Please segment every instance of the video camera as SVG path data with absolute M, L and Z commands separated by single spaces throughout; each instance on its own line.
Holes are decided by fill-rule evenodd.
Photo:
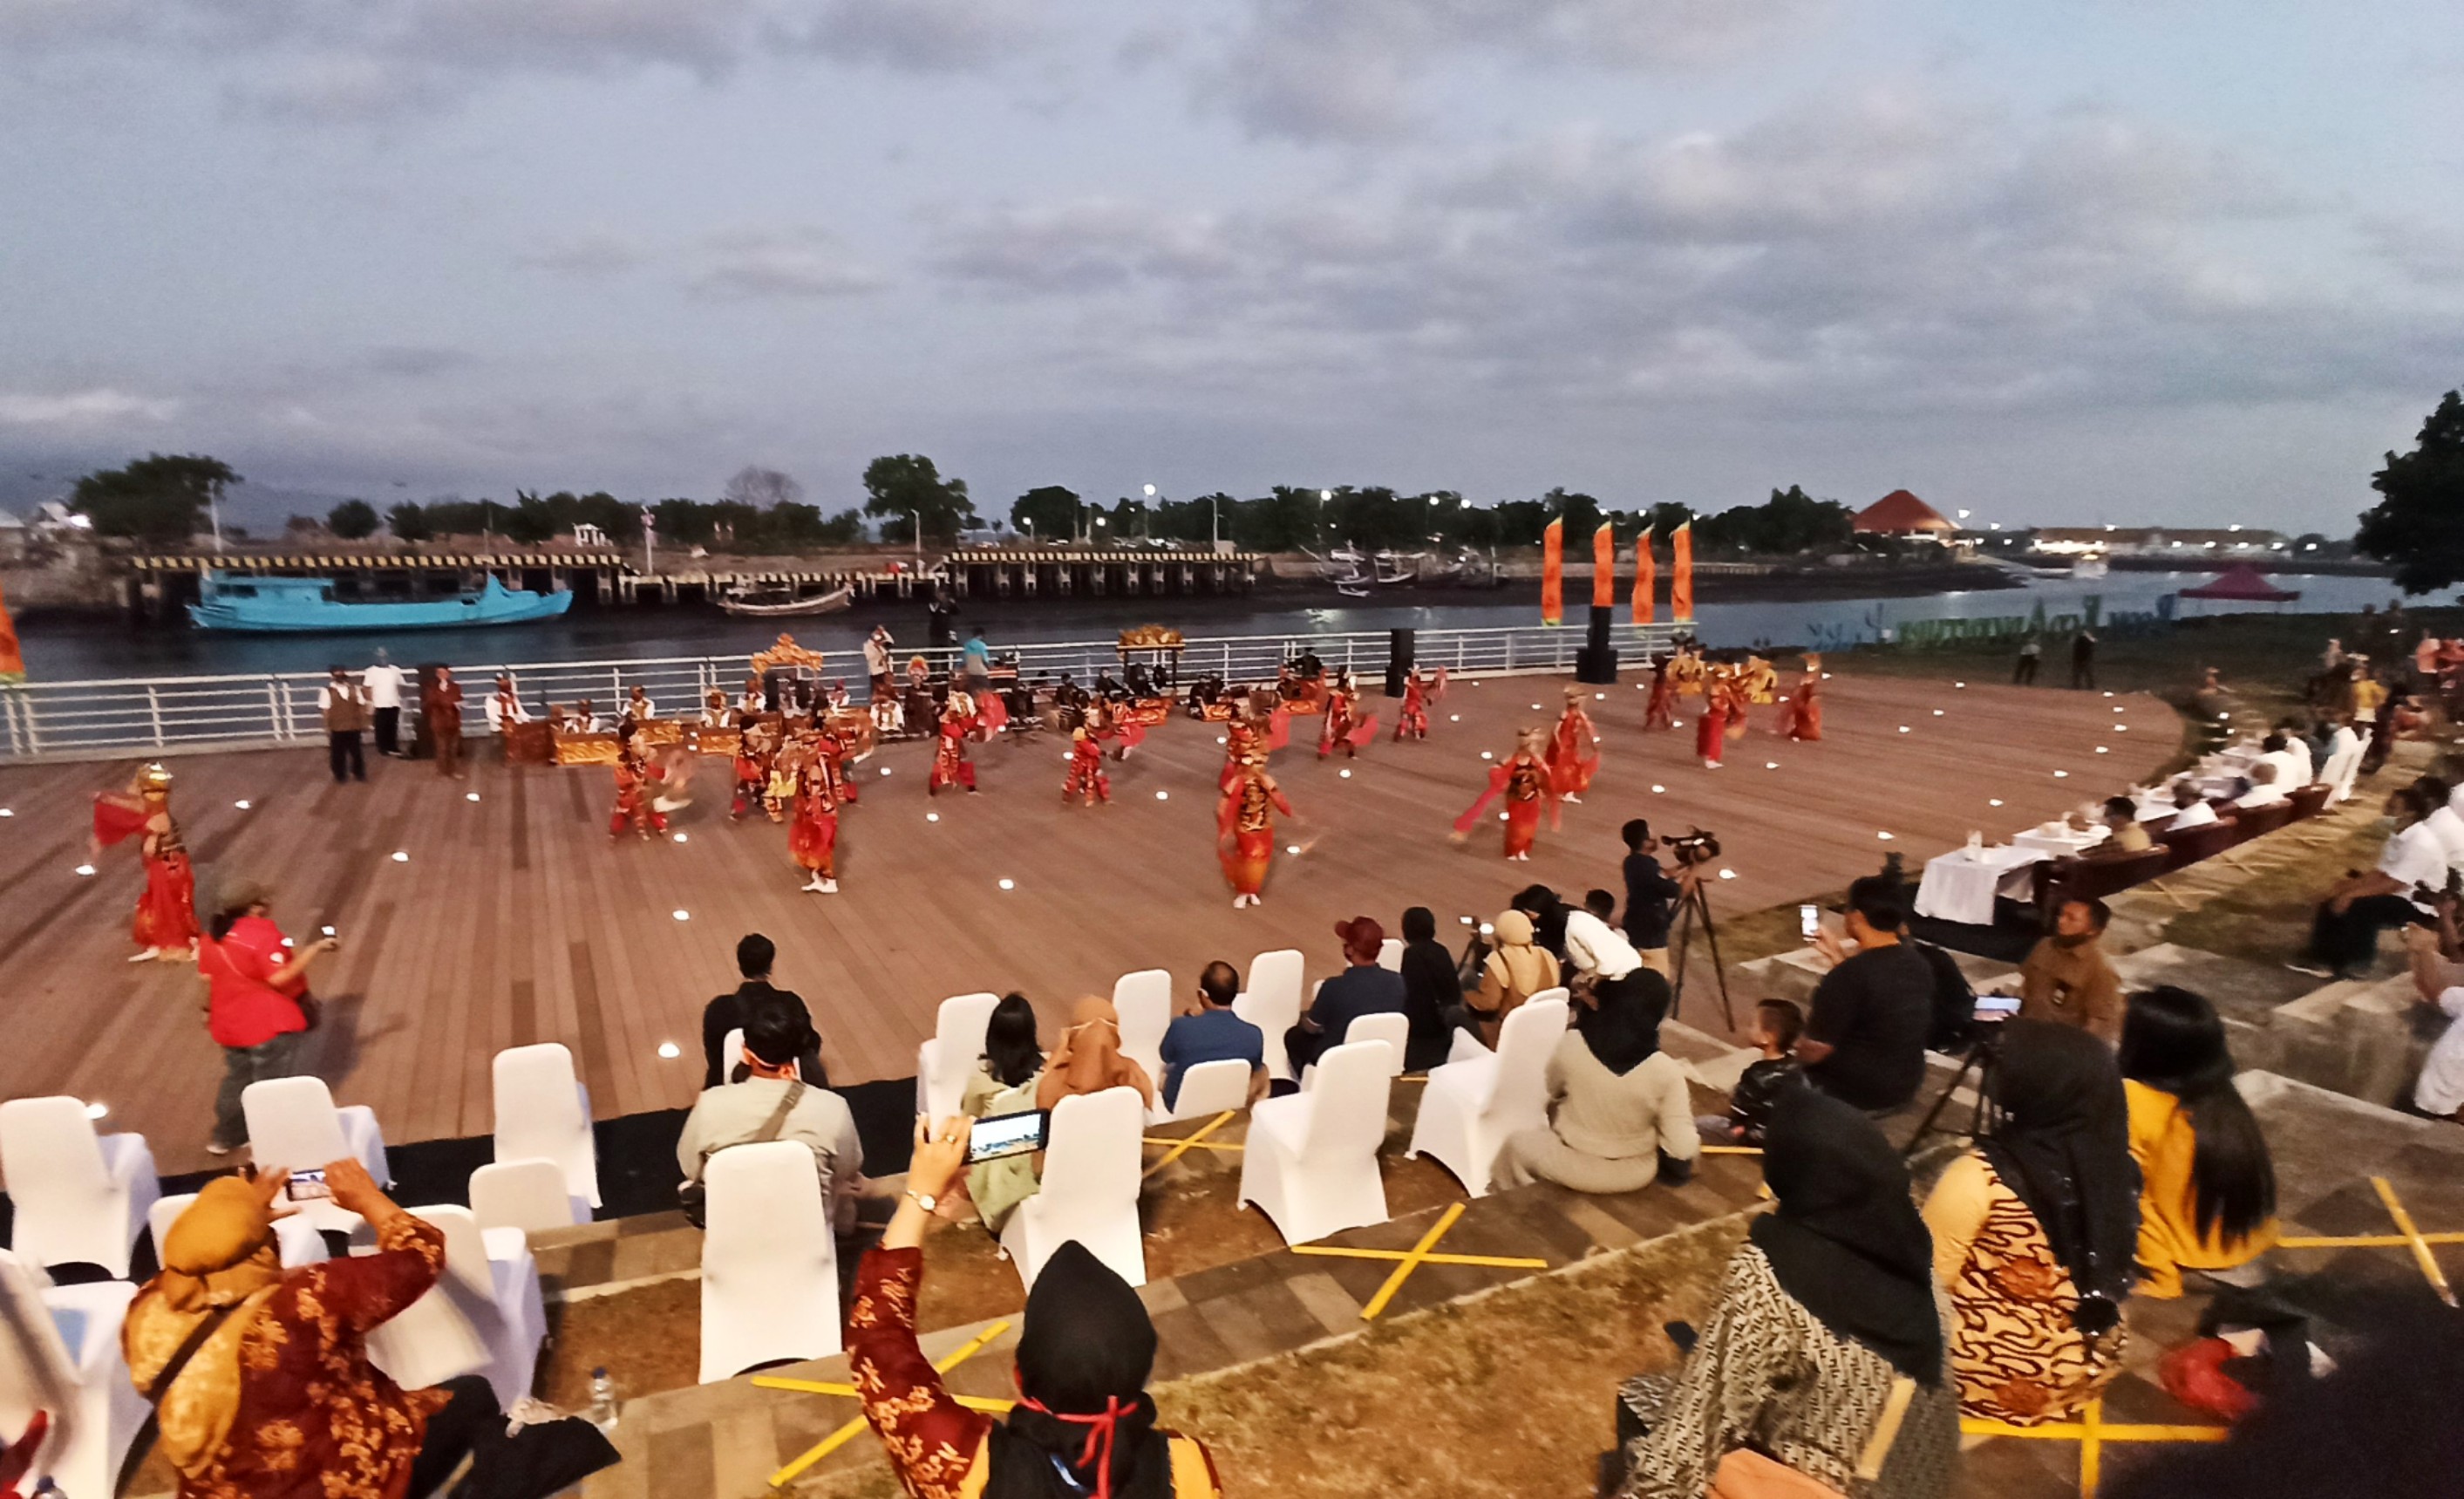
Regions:
M 1675 861 L 1682 867 L 1701 866 L 1717 859 L 1721 853 L 1721 845 L 1714 833 L 1697 827 L 1684 834 L 1666 836 L 1661 840 Z

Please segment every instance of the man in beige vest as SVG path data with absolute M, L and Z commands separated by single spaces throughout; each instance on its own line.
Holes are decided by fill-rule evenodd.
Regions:
M 329 766 L 337 784 L 351 779 L 365 783 L 363 737 L 370 721 L 366 689 L 339 664 L 331 668 L 329 680 L 319 692 L 319 708 L 329 743 Z

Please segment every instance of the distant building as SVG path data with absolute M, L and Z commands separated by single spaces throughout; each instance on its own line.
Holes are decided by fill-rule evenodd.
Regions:
M 1858 534 L 1918 538 L 1948 545 L 1953 540 L 1957 529 L 1955 524 L 1904 488 L 1890 493 L 1852 518 L 1852 530 Z
M 24 561 L 32 546 L 30 528 L 24 520 L 10 512 L 0 510 L 0 562 L 14 562 Z
M 578 547 L 604 548 L 611 543 L 603 529 L 588 522 L 576 522 L 572 528 L 572 543 Z
M 2290 550 L 2290 540 L 2279 533 L 2251 527 L 2201 528 L 2127 527 L 2107 525 L 2091 527 L 2045 527 L 2035 532 L 2035 550 L 2048 555 L 2189 559 L 2194 555 L 2245 559 Z
M 43 501 L 37 508 L 32 523 L 32 530 L 39 537 L 55 539 L 68 536 L 92 535 L 93 523 L 89 517 L 72 511 L 61 501 Z

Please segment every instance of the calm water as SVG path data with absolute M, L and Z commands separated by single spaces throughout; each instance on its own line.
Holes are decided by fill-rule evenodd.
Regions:
M 751 653 L 786 628 L 808 648 L 852 650 L 874 622 L 887 624 L 905 648 L 925 644 L 929 627 L 922 604 L 886 604 L 829 618 L 779 622 L 743 621 L 706 607 L 581 610 L 555 621 L 501 628 L 314 636 L 234 635 L 168 628 L 140 631 L 112 624 L 36 624 L 22 631 L 30 677 L 41 680 L 319 670 L 335 662 L 362 664 L 382 645 L 400 662 L 444 658 L 476 665 Z M 1192 636 L 1325 634 L 1396 628 L 1465 628 L 1537 624 L 1535 584 L 1482 594 L 1422 593 L 1419 603 L 1317 606 L 1281 594 L 1253 600 L 1140 599 L 1007 606 L 988 601 L 965 603 L 958 617 L 961 632 L 979 628 L 992 644 L 1105 639 L 1126 626 L 1169 623 Z M 1702 636 L 1716 646 L 1767 640 L 1783 646 L 1874 639 L 1880 631 L 1912 620 L 2025 616 L 2041 604 L 2048 616 L 2076 612 L 2093 596 L 2105 613 L 2152 611 L 2164 596 L 2206 580 L 2202 573 L 2119 573 L 2097 581 L 2034 580 L 2027 586 L 1886 599 L 1795 601 L 1769 599 L 1705 605 L 1698 609 Z M 2396 590 L 2385 578 L 2313 576 L 2281 580 L 2303 595 L 2285 611 L 2335 613 L 2386 606 Z M 2182 613 L 2225 612 L 2236 606 L 2189 602 Z M 2453 604 L 2461 589 L 2407 602 Z

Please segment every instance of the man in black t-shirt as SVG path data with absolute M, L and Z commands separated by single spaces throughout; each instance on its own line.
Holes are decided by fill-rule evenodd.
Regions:
M 1896 1108 L 1914 1096 L 1925 1076 L 1925 1046 L 1931 1025 L 1934 973 L 1926 959 L 1903 940 L 1905 892 L 1899 880 L 1878 875 L 1857 880 L 1849 888 L 1843 925 L 1854 954 L 1826 927 L 1813 941 L 1834 966 L 1815 991 L 1805 1029 L 1794 1049 L 1809 1082 L 1820 1091 L 1875 1113 Z
M 1686 893 L 1691 871 L 1683 871 L 1674 879 L 1664 872 L 1653 853 L 1658 844 L 1645 820 L 1634 819 L 1624 825 L 1620 832 L 1628 850 L 1622 866 L 1625 893 L 1623 924 L 1626 935 L 1641 958 L 1644 965 L 1666 977 L 1671 976 L 1668 949 L 1673 903 Z
M 775 960 L 775 944 L 759 933 L 746 936 L 737 943 L 737 956 L 743 983 L 736 990 L 715 997 L 706 1004 L 702 1022 L 702 1037 L 706 1067 L 704 1089 L 715 1088 L 731 1081 L 740 1060 L 735 1055 L 721 1055 L 730 1030 L 745 1028 L 757 998 L 774 994 L 792 1002 L 809 1017 L 809 1008 L 794 991 L 776 990 L 768 981 Z M 799 1060 L 799 1074 L 809 1087 L 826 1087 L 827 1081 L 822 1059 L 820 1034 L 807 1025 L 808 1042 Z

